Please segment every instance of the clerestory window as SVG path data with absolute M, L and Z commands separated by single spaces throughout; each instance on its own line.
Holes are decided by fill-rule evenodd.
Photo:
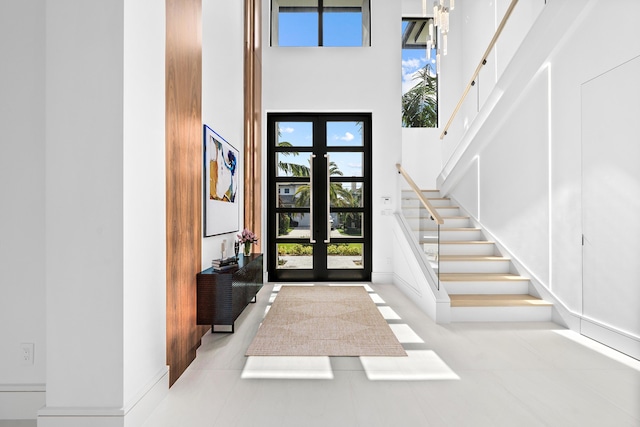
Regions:
M 308 47 L 312 46 L 345 47 L 370 46 L 370 15 L 369 8 L 370 0 L 271 0 L 271 46 Z

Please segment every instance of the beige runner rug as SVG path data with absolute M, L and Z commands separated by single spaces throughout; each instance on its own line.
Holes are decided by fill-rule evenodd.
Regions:
M 282 286 L 255 337 L 246 352 L 246 356 L 406 356 L 406 353 L 363 286 Z

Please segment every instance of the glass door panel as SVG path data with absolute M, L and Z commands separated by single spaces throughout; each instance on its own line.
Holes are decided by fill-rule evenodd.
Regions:
M 327 250 L 327 269 L 364 269 L 363 260 L 363 245 L 358 243 L 339 243 L 337 244 L 329 244 Z
M 351 177 L 363 177 L 363 163 L 364 153 L 360 152 L 349 152 L 345 151 L 335 152 L 327 152 L 330 160 L 330 172 L 332 177 L 336 176 Z
M 364 237 L 362 228 L 363 220 L 363 212 L 332 212 L 331 215 L 333 219 L 332 223 L 333 227 L 331 233 L 331 238 L 333 242 L 336 239 L 360 238 Z
M 365 123 L 362 121 L 326 121 L 327 137 L 327 147 L 362 147 L 364 144 L 364 129 Z

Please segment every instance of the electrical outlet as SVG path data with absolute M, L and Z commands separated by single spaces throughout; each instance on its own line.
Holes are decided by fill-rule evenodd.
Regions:
M 34 343 L 20 343 L 20 357 L 21 365 L 34 365 Z

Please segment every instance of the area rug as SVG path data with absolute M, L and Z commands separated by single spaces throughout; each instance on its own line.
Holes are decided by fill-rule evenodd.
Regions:
M 246 352 L 246 356 L 406 356 L 407 354 L 365 289 L 361 286 L 282 286 L 255 337 Z

